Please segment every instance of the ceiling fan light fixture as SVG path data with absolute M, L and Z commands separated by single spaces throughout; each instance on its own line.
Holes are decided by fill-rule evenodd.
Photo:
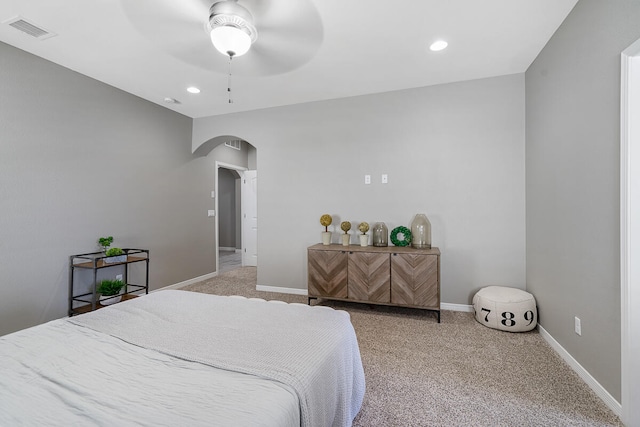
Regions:
M 248 51 L 251 45 L 257 38 L 257 31 L 253 23 L 253 18 L 250 12 L 234 0 L 225 0 L 213 4 L 210 9 L 209 23 L 211 40 L 215 48 L 222 53 L 230 57 L 243 55 Z
M 212 29 L 210 34 L 213 45 L 220 53 L 233 57 L 241 56 L 248 51 L 252 43 L 249 35 L 240 29 L 232 26 L 221 26 Z

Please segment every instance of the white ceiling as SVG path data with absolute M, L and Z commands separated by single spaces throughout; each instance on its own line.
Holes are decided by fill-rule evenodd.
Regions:
M 238 0 L 254 14 L 259 39 L 246 55 L 234 59 L 231 66 L 233 103 L 229 104 L 227 89 L 228 59 L 213 48 L 205 30 L 209 6 L 216 0 L 1 0 L 0 5 L 0 40 L 6 43 L 193 118 L 220 114 L 403 89 L 524 72 L 574 6 L 578 0 L 397 0 L 392 2 L 328 0 Z M 39 41 L 1 22 L 19 16 L 57 35 Z M 450 46 L 442 52 L 431 52 L 427 47 L 437 39 L 445 39 Z M 186 87 L 194 85 L 202 90 L 196 95 L 186 92 Z M 164 97 L 176 98 L 180 104 L 165 104 Z

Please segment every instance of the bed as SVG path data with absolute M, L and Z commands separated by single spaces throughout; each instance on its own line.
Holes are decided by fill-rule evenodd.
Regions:
M 45 324 L 0 337 L 0 425 L 31 425 L 242 426 L 350 426 L 361 406 L 365 389 L 364 375 L 357 342 L 348 313 L 326 307 L 211 295 L 175 290 L 157 292 L 76 317 L 55 320 Z

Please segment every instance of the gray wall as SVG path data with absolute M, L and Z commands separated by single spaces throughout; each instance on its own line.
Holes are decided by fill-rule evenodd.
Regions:
M 191 119 L 1 43 L 0 44 L 0 251 L 0 335 L 65 315 L 67 310 L 68 255 L 97 250 L 98 236 L 113 235 L 117 246 L 149 248 L 151 252 L 150 286 L 158 288 L 215 271 L 214 222 L 205 213 L 215 205 L 210 196 L 214 183 L 213 156 L 194 158 L 191 151 Z
M 332 213 L 338 232 L 340 221 L 367 222 L 385 221 L 390 229 L 400 225 L 408 225 L 416 213 L 425 212 L 432 222 L 433 244 L 442 250 L 442 296 L 444 302 L 469 304 L 475 291 L 482 286 L 497 284 L 525 288 L 524 104 L 524 74 L 467 82 L 197 119 L 194 123 L 193 149 L 220 135 L 234 135 L 256 146 L 260 164 L 258 184 L 258 284 L 306 290 L 306 247 L 320 241 L 320 215 Z M 389 174 L 389 184 L 380 184 L 380 175 Z M 364 174 L 372 174 L 372 184 L 364 185 Z
M 580 0 L 574 9 L 526 73 L 526 146 L 527 244 L 527 289 L 535 295 L 538 302 L 540 323 L 613 397 L 620 401 L 620 306 L 619 202 L 620 53 L 640 36 L 640 1 L 616 1 Z M 574 333 L 574 316 L 580 317 L 582 324 L 582 337 Z

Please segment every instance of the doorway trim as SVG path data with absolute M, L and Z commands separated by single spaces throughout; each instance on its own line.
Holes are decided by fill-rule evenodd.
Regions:
M 215 161 L 215 184 L 214 186 L 215 196 L 215 253 L 216 271 L 219 275 L 220 268 L 219 251 L 219 202 L 218 204 L 219 196 L 219 190 L 218 186 L 219 176 L 219 168 L 234 170 L 239 171 L 244 171 L 248 170 L 248 168 L 241 166 Z M 242 227 L 242 222 L 240 226 Z
M 621 318 L 621 387 L 622 421 L 627 425 L 640 425 L 640 408 L 637 404 L 640 400 L 640 313 L 634 312 L 631 308 L 640 304 L 640 194 L 638 190 L 640 182 L 640 38 L 621 53 L 621 102 L 620 117 L 621 123 L 620 138 L 620 218 Z

